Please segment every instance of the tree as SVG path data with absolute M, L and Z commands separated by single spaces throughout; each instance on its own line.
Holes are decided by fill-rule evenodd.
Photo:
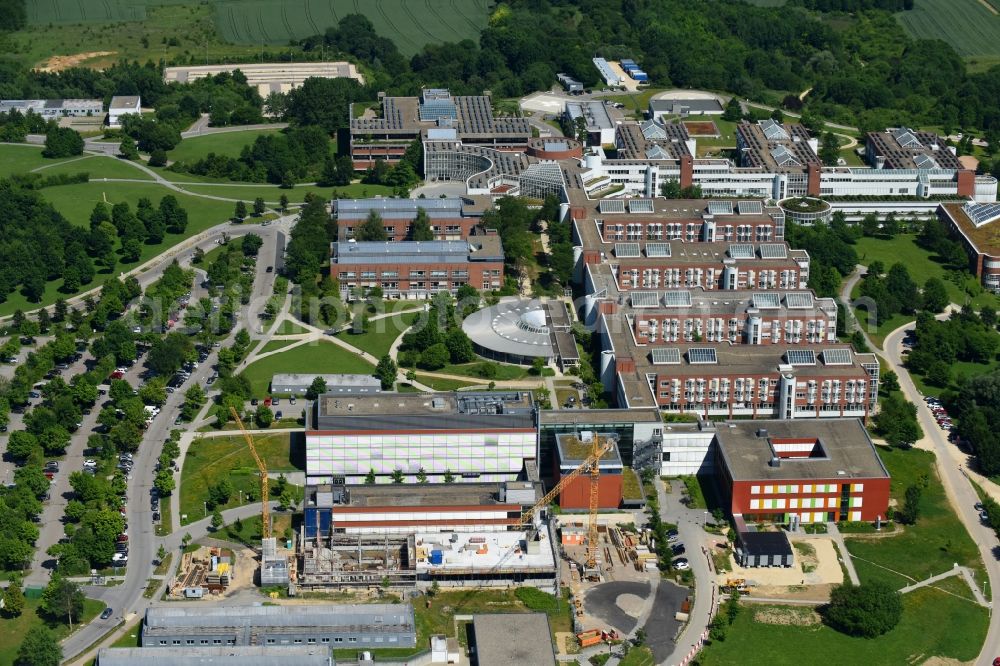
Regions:
M 156 474 L 154 480 L 154 486 L 162 496 L 167 496 L 171 494 L 175 488 L 175 483 L 174 476 L 168 467 L 162 467 Z
M 11 618 L 20 616 L 24 610 L 25 600 L 21 586 L 21 582 L 18 577 L 13 577 L 3 594 L 4 607 L 3 610 L 4 615 Z
M 825 166 L 837 166 L 839 155 L 839 143 L 837 137 L 831 132 L 827 131 L 822 136 L 819 156 Z
M 416 241 L 433 241 L 435 237 L 430 225 L 429 217 L 426 211 L 423 207 L 418 207 L 416 216 L 411 227 L 411 240 Z
M 884 370 L 880 376 L 880 389 L 887 395 L 900 390 L 900 387 L 897 374 L 891 370 Z
M 424 484 L 428 483 L 428 476 L 424 468 L 420 467 L 416 476 L 418 483 Z
M 451 362 L 456 364 L 465 363 L 471 361 L 475 358 L 475 353 L 471 341 L 466 333 L 460 327 L 456 327 L 447 332 L 445 339 L 445 343 L 449 352 Z
M 134 140 L 130 136 L 125 136 L 120 143 L 119 152 L 122 157 L 127 160 L 133 161 L 139 159 L 139 153 Z
M 158 148 L 151 151 L 148 162 L 149 166 L 156 167 L 162 167 L 166 166 L 168 160 L 166 151 L 161 148 Z
M 167 551 L 163 545 L 164 544 L 160 544 L 157 551 L 156 556 L 158 563 L 162 563 L 165 559 L 167 555 Z
M 241 248 L 244 255 L 250 257 L 258 255 L 259 251 L 263 244 L 263 239 L 258 235 L 253 233 L 244 235 L 241 241 Z
M 179 333 L 171 333 L 156 341 L 150 350 L 147 362 L 148 367 L 161 376 L 169 376 L 176 372 L 193 353 L 193 344 L 189 336 Z
M 901 619 L 903 608 L 901 596 L 897 591 L 881 580 L 874 580 L 857 586 L 848 584 L 838 585 L 832 590 L 829 603 L 823 611 L 824 618 L 834 628 L 849 635 L 871 638 L 884 634 L 894 628 Z
M 932 277 L 927 279 L 924 285 L 922 295 L 922 301 L 923 309 L 933 313 L 938 313 L 943 312 L 950 300 L 945 284 L 940 278 Z
M 315 400 L 327 391 L 327 387 L 326 380 L 321 375 L 314 378 L 306 392 L 305 397 L 310 400 Z
M 738 99 L 734 95 L 727 103 L 724 109 L 722 119 L 728 122 L 737 122 L 741 120 L 743 116 L 743 109 Z
M 258 426 L 262 428 L 268 428 L 273 423 L 274 415 L 270 408 L 260 403 L 257 408 L 254 415 L 255 420 Z
M 227 504 L 233 493 L 233 488 L 231 483 L 228 478 L 224 478 L 216 484 L 209 487 L 208 492 L 208 504 L 214 507 Z
M 15 666 L 59 666 L 63 658 L 62 648 L 58 640 L 50 629 L 43 625 L 35 625 L 27 632 L 18 650 Z
M 224 525 L 224 520 L 220 511 L 217 506 L 212 512 L 211 523 L 213 530 L 217 531 Z
M 255 217 L 259 217 L 263 215 L 266 209 L 266 206 L 263 197 L 258 197 L 254 200 L 253 207 L 253 213 Z
M 366 476 L 364 480 L 365 485 L 376 485 L 376 476 L 373 468 L 370 469 Z
M 398 469 L 393 469 L 392 476 L 391 474 L 393 484 L 402 484 L 404 480 L 404 476 L 402 470 Z
M 288 208 L 289 204 L 289 199 L 287 195 L 283 194 L 279 197 L 279 206 L 282 213 L 286 212 Z
M 354 238 L 358 241 L 384 241 L 388 240 L 388 236 L 384 228 L 383 220 L 380 214 L 376 211 L 372 209 L 369 213 L 365 221 L 354 228 Z
M 445 366 L 451 357 L 447 346 L 443 343 L 435 343 L 420 353 L 419 363 L 420 367 L 429 370 L 437 370 Z
M 65 617 L 72 632 L 73 618 L 78 617 L 82 613 L 85 597 L 78 585 L 55 573 L 43 592 L 41 605 L 46 614 L 55 619 Z
M 247 208 L 245 202 L 239 199 L 235 206 L 233 220 L 235 221 L 242 222 L 247 216 Z
M 911 525 L 915 524 L 919 515 L 919 506 L 923 489 L 918 485 L 909 485 L 905 491 L 905 500 L 904 505 L 901 511 L 897 512 L 898 519 L 901 523 Z
M 394 360 L 387 354 L 381 357 L 375 371 L 374 376 L 379 379 L 383 390 L 390 390 L 394 386 L 398 372 L 398 367 Z
M 454 483 L 455 479 L 455 475 L 448 468 L 445 472 L 443 479 L 446 484 Z
M 48 158 L 55 158 L 72 156 L 82 154 L 84 149 L 84 141 L 80 134 L 71 128 L 59 127 L 54 127 L 46 133 L 45 146 L 42 155 Z

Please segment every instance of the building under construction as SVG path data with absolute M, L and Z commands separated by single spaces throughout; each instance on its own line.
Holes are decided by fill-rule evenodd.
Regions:
M 309 486 L 306 490 L 304 519 L 298 539 L 300 565 L 294 579 L 297 589 L 311 589 L 350 586 L 376 586 L 385 584 L 409 586 L 436 581 L 443 585 L 484 585 L 513 583 L 552 587 L 556 577 L 556 558 L 548 528 L 522 525 L 523 511 L 535 505 L 541 496 L 540 485 L 530 480 L 501 483 L 459 484 L 394 484 L 390 486 Z

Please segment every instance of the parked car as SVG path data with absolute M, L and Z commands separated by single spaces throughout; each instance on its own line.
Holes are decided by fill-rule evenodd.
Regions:
M 676 543 L 670 546 L 674 556 L 685 554 L 686 550 L 685 545 L 680 543 Z
M 674 568 L 681 571 L 690 569 L 690 565 L 689 561 L 685 558 L 678 558 L 673 561 L 672 564 Z
M 274 417 L 276 420 L 281 420 L 283 416 L 283 414 L 281 410 L 279 410 L 275 412 Z

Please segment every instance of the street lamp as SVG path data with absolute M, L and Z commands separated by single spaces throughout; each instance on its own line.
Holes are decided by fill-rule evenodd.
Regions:
M 204 514 L 206 518 L 207 516 L 207 502 L 203 502 Z
M 703 526 L 707 526 L 707 521 L 709 514 L 709 513 L 707 510 L 703 512 L 704 514 L 704 519 Z
M 240 498 L 240 505 L 244 504 L 243 503 L 243 491 L 241 490 L 239 490 Z

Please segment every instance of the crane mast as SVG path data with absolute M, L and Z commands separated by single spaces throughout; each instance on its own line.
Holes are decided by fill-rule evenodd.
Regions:
M 258 454 L 251 435 L 245 427 L 237 411 L 234 407 L 230 406 L 230 411 L 242 434 L 248 446 L 260 473 L 261 495 L 262 538 L 266 539 L 271 536 L 271 532 L 269 510 L 269 487 L 268 472 L 265 464 Z

